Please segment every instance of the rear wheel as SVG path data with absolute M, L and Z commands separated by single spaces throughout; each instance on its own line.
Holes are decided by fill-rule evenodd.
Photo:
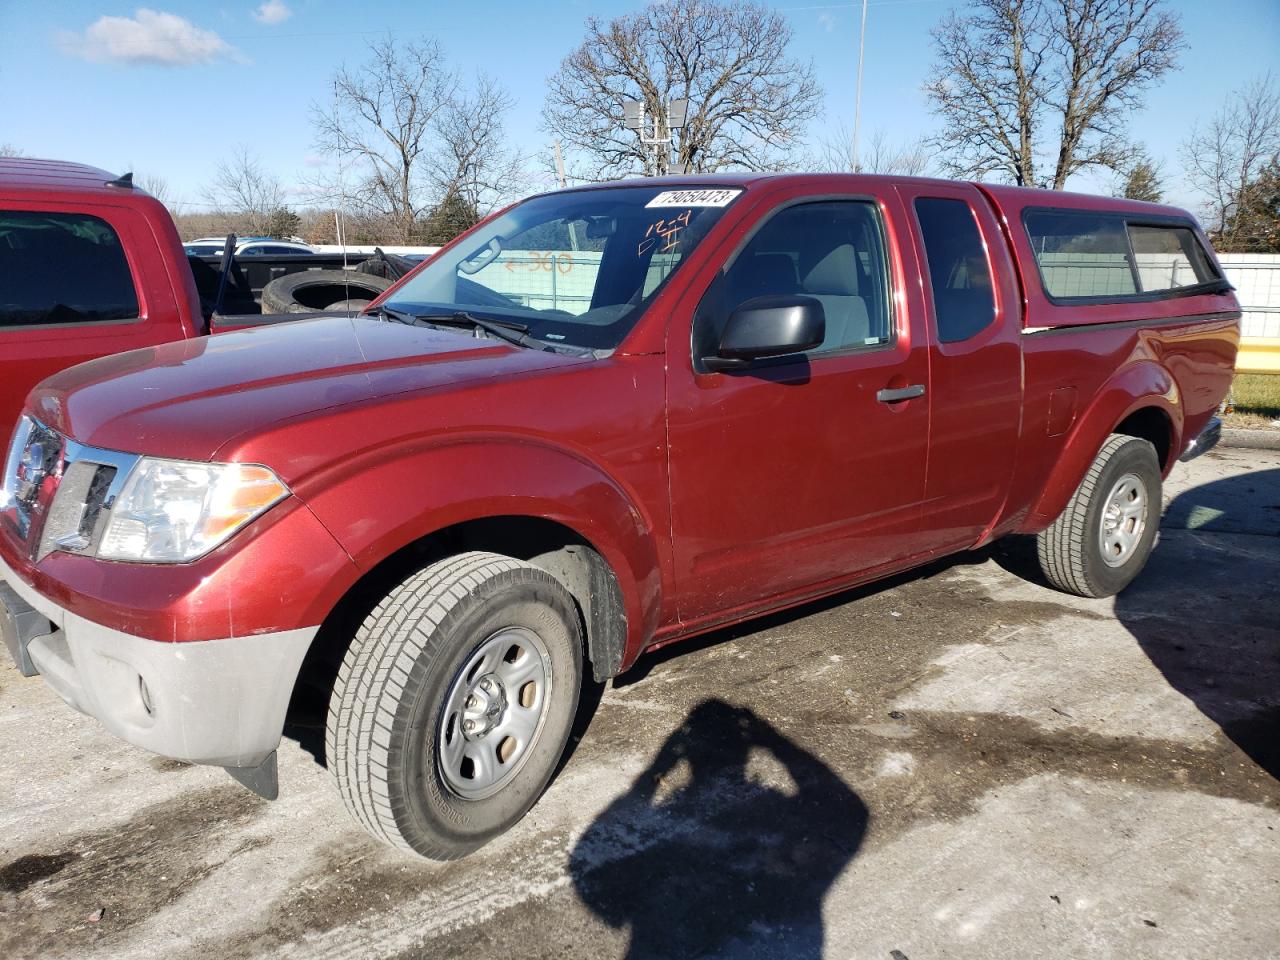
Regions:
M 583 636 L 576 605 L 564 587 L 545 571 L 496 553 L 465 553 L 427 567 L 392 590 L 362 624 L 342 664 L 331 700 L 327 730 L 328 764 L 350 813 L 374 836 L 435 860 L 464 856 L 516 823 L 538 799 L 553 775 L 568 740 L 581 687 Z
M 1093 598 L 1110 597 L 1126 587 L 1140 572 L 1151 554 L 1159 524 L 1162 504 L 1161 470 L 1155 449 L 1147 440 L 1123 435 L 1109 437 L 1063 512 L 1049 528 L 1037 535 L 1037 554 L 1042 572 L 1053 585 L 1066 592 Z

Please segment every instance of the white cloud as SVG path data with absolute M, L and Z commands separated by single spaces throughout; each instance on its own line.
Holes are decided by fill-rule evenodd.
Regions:
M 102 16 L 82 33 L 64 33 L 59 38 L 60 45 L 66 53 L 92 62 L 111 62 L 135 65 L 187 66 L 208 63 L 223 59 L 240 60 L 235 49 L 214 32 L 197 27 L 187 19 L 173 14 L 139 7 L 132 17 Z
M 283 0 L 265 0 L 256 10 L 253 14 L 254 19 L 261 23 L 270 25 L 280 23 L 292 16 L 292 11 Z
M 830 13 L 820 13 L 817 18 L 819 23 L 824 29 L 825 33 L 832 33 L 835 25 L 835 19 Z

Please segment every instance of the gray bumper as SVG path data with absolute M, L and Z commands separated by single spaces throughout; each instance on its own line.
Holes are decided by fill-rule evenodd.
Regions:
M 26 629 L 5 627 L 5 639 L 18 666 L 32 665 L 50 687 L 72 707 L 100 721 L 113 734 L 157 754 L 190 762 L 242 768 L 256 767 L 268 760 L 280 741 L 286 711 L 300 666 L 318 627 L 200 642 L 166 643 L 140 638 L 91 622 L 49 601 L 20 579 L 0 560 L 0 598 L 9 612 L 3 616 L 8 624 L 27 624 Z M 46 625 L 31 625 L 35 617 L 49 621 Z

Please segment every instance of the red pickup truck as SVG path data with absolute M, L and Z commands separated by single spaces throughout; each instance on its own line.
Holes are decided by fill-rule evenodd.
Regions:
M 171 216 L 160 202 L 132 184 L 132 179 L 81 164 L 24 158 L 0 158 L 0 433 L 7 436 L 29 390 L 46 377 L 73 364 L 114 353 L 249 326 L 298 319 L 298 313 L 262 314 L 262 289 L 275 280 L 274 290 L 299 290 L 318 313 L 333 302 L 366 295 L 389 285 L 379 276 L 332 271 L 366 261 L 368 255 L 262 255 L 239 258 L 188 257 Z M 340 287 L 332 282 L 336 277 L 349 281 Z
M 287 712 L 318 690 L 327 716 L 326 762 L 351 813 L 375 836 L 428 857 L 459 857 L 517 822 L 547 785 L 564 750 L 587 669 L 600 681 L 626 671 L 645 650 L 842 590 L 1011 533 L 1037 534 L 1044 575 L 1063 590 L 1098 598 L 1123 589 L 1146 563 L 1160 521 L 1162 476 L 1214 443 L 1238 343 L 1239 307 L 1199 226 L 1181 210 L 1121 200 L 921 179 L 836 175 L 764 175 L 636 181 L 542 194 L 491 217 L 393 287 L 364 317 L 310 320 L 157 346 L 90 362 L 48 378 L 30 394 L 8 451 L 0 515 L 5 637 L 18 663 L 119 736 L 162 755 L 224 767 L 265 796 L 277 792 L 275 754 Z

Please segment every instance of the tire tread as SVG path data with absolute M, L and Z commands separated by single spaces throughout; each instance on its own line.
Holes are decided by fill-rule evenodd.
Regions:
M 402 582 L 378 603 L 360 626 L 339 670 L 326 726 L 326 756 L 340 796 L 355 819 L 375 837 L 408 852 L 423 854 L 434 859 L 455 859 L 463 852 L 444 845 L 423 850 L 423 843 L 411 844 L 400 828 L 398 803 L 393 802 L 391 784 L 400 771 L 390 756 L 397 709 L 413 681 L 413 667 L 421 658 L 437 656 L 448 630 L 440 630 L 461 600 L 496 577 L 534 569 L 516 560 L 496 554 L 472 551 L 431 564 Z
M 1088 516 L 1098 484 L 1105 469 L 1122 448 L 1132 443 L 1147 443 L 1130 435 L 1112 434 L 1107 438 L 1066 507 L 1052 525 L 1036 535 L 1037 557 L 1042 573 L 1053 586 L 1062 591 L 1084 597 L 1096 598 L 1104 595 L 1090 579 L 1086 564 L 1086 552 L 1089 548 Z

